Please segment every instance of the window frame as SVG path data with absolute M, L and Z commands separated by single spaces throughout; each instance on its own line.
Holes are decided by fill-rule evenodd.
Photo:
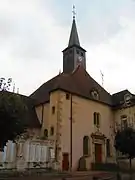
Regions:
M 90 154 L 90 140 L 89 136 L 84 136 L 83 139 L 83 156 L 89 156 Z
M 47 138 L 48 138 L 48 129 L 44 129 L 44 137 Z
M 79 50 L 76 50 L 76 52 L 79 56 L 80 53 Z
M 55 106 L 52 106 L 52 114 L 55 114 Z
M 54 134 L 54 127 L 52 125 L 50 128 L 50 136 L 53 136 Z
M 96 113 L 95 111 L 93 115 L 94 119 L 94 124 L 96 127 Z
M 101 116 L 99 112 L 94 112 L 93 114 L 94 126 L 98 127 L 99 129 L 101 122 Z
M 93 99 L 95 100 L 99 100 L 99 94 L 97 90 L 92 90 L 90 93 Z
M 66 93 L 66 100 L 69 100 L 70 98 L 70 94 L 68 93 Z
M 82 52 L 81 51 L 81 56 L 84 57 L 84 53 Z
M 122 115 L 121 118 L 121 127 L 122 129 L 126 129 L 128 126 L 128 119 L 127 115 Z

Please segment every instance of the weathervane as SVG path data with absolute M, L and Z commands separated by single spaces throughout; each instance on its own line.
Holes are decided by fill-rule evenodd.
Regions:
M 76 12 L 75 11 L 75 5 L 73 5 L 73 10 L 72 11 L 73 15 L 73 19 L 75 19 Z

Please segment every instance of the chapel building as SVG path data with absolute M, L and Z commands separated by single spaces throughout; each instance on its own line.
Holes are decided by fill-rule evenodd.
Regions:
M 135 122 L 135 95 L 132 94 L 127 90 L 122 91 L 112 95 L 110 94 L 90 76 L 86 69 L 86 50 L 81 46 L 77 30 L 75 18 L 73 18 L 72 26 L 69 40 L 68 47 L 63 50 L 63 72 L 54 77 L 45 83 L 29 96 L 30 98 L 35 100 L 35 108 L 38 119 L 40 123 L 41 132 L 41 136 L 43 136 L 47 139 L 53 141 L 55 145 L 55 157 L 57 168 L 62 170 L 66 170 L 73 169 L 71 170 L 84 169 L 91 169 L 93 164 L 98 163 L 106 163 L 115 162 L 114 136 L 118 128 L 126 128 L 128 125 L 133 126 Z

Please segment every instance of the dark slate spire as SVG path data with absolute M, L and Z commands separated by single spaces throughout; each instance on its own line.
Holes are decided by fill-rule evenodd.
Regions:
M 86 68 L 86 56 L 85 54 L 86 50 L 81 47 L 80 44 L 78 35 L 76 26 L 75 17 L 75 8 L 73 5 L 73 19 L 71 31 L 69 41 L 68 47 L 67 48 L 63 50 L 63 73 L 71 73 L 79 66 L 77 65 L 81 63 L 81 67 L 82 65 L 85 70 Z
M 76 26 L 75 17 L 75 13 L 76 15 L 75 10 L 75 6 L 73 6 L 73 12 L 72 10 L 73 14 L 73 21 L 71 30 L 69 42 L 68 46 L 76 45 L 80 46 L 80 44 L 77 30 Z

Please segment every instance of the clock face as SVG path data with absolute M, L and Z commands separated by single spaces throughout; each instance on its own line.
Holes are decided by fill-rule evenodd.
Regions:
M 83 61 L 82 60 L 82 57 L 80 55 L 78 58 L 79 62 Z

